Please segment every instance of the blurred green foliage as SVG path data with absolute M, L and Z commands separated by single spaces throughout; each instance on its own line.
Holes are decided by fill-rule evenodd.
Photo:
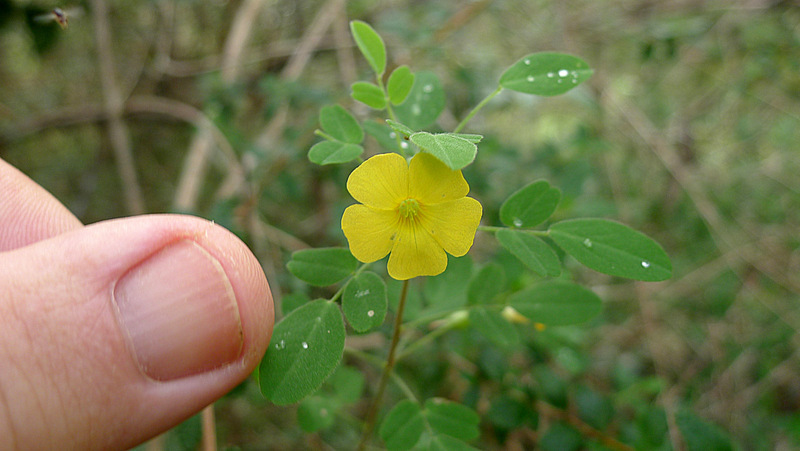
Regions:
M 323 288 L 307 288 L 282 269 L 292 250 L 343 244 L 337 220 L 350 201 L 343 186 L 351 167 L 319 167 L 307 163 L 321 106 L 332 103 L 348 104 L 350 85 L 370 70 L 348 38 L 348 19 L 363 19 L 380 31 L 392 56 L 389 69 L 412 62 L 414 70 L 432 70 L 443 82 L 448 100 L 437 127 L 448 131 L 495 86 L 502 70 L 531 51 L 559 51 L 583 56 L 596 73 L 581 89 L 556 98 L 537 98 L 504 92 L 464 129 L 484 134 L 478 161 L 464 171 L 474 196 L 484 204 L 484 225 L 498 225 L 502 200 L 532 180 L 546 179 L 563 192 L 553 220 L 589 216 L 617 218 L 657 239 L 671 255 L 676 276 L 657 285 L 628 282 L 574 267 L 572 271 L 607 300 L 601 319 L 582 327 L 518 329 L 522 346 L 501 352 L 475 329 L 450 331 L 397 369 L 421 396 L 459 400 L 481 415 L 481 448 L 613 449 L 621 443 L 640 449 L 729 449 L 800 448 L 800 212 L 800 10 L 796 1 L 670 2 L 606 1 L 327 1 L 213 2 L 149 0 L 109 4 L 114 89 L 124 102 L 121 113 L 147 212 L 185 211 L 214 219 L 242 236 L 263 263 L 278 303 L 283 293 L 327 294 Z M 29 174 L 87 223 L 130 214 L 113 138 L 108 133 L 108 89 L 104 87 L 93 2 L 74 2 L 81 10 L 65 28 L 32 20 L 58 3 L 0 0 L 0 156 Z M 250 381 L 216 404 L 219 442 L 247 449 L 346 448 L 359 439 L 353 428 L 341 426 L 306 435 L 294 414 L 269 404 Z M 472 253 L 477 260 L 497 254 L 508 287 L 524 287 L 535 277 L 505 251 L 479 234 Z M 413 319 L 428 290 L 446 289 L 445 279 L 412 287 L 406 318 Z M 213 130 L 202 171 L 187 164 L 205 128 Z M 190 422 L 168 443 L 177 450 L 194 442 Z M 367 407 L 357 404 L 355 411 L 337 410 L 346 422 Z M 381 151 L 371 134 L 364 143 L 367 154 Z M 368 336 L 357 344 L 366 350 L 375 345 Z M 390 305 L 400 286 L 389 283 Z M 360 367 L 371 381 L 378 374 Z

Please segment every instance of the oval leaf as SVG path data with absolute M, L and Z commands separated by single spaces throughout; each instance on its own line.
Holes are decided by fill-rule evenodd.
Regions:
M 519 60 L 502 74 L 499 83 L 501 87 L 519 92 L 543 96 L 552 96 L 565 93 L 589 78 L 593 72 L 585 61 L 572 55 L 545 52 L 528 55 Z
M 401 104 L 408 96 L 414 83 L 415 77 L 408 66 L 403 65 L 396 68 L 389 77 L 387 84 L 387 90 L 389 98 L 392 104 L 397 105 Z
M 297 417 L 298 423 L 303 431 L 309 433 L 329 428 L 333 424 L 337 407 L 334 401 L 330 399 L 317 396 L 313 396 L 302 401 L 298 407 L 297 412 Z
M 498 346 L 505 348 L 511 347 L 519 343 L 519 335 L 516 329 L 497 311 L 484 308 L 477 308 L 470 310 L 469 315 L 470 324 L 481 334 Z
M 414 447 L 419 440 L 425 426 L 420 406 L 415 402 L 408 400 L 403 400 L 396 404 L 389 412 L 384 419 L 379 430 L 379 434 L 381 438 L 385 443 L 388 450 L 393 451 L 401 451 L 408 450 Z
M 423 413 L 433 431 L 466 441 L 472 440 L 478 438 L 480 434 L 478 427 L 480 422 L 480 418 L 476 412 L 464 405 L 446 400 L 441 398 L 432 398 L 425 402 L 425 408 Z
M 321 108 L 319 118 L 322 129 L 331 136 L 340 141 L 347 143 L 358 144 L 362 142 L 364 138 L 364 131 L 354 117 L 345 109 L 339 105 L 328 105 Z
M 338 164 L 349 162 L 359 157 L 363 152 L 363 147 L 359 145 L 355 144 L 346 143 L 338 141 L 323 141 L 316 144 L 309 150 L 308 159 L 313 163 L 321 165 Z
M 513 294 L 507 302 L 520 313 L 535 322 L 553 326 L 577 324 L 590 320 L 602 310 L 602 302 L 596 294 L 585 288 L 569 282 L 561 281 L 549 281 L 534 286 Z
M 445 94 L 440 81 L 434 73 L 425 71 L 421 71 L 416 74 L 413 86 L 406 100 L 395 108 L 395 112 L 399 121 L 414 130 L 420 130 L 429 126 L 434 123 L 445 107 Z
M 348 249 L 342 248 L 318 248 L 316 249 L 307 249 L 294 252 L 287 267 L 291 273 L 300 279 L 312 285 L 319 286 L 325 286 L 335 284 L 350 275 L 358 267 L 358 262 Z
M 584 265 L 601 273 L 643 281 L 661 281 L 671 278 L 672 266 L 668 256 L 659 244 L 645 235 L 620 223 L 602 219 L 575 219 L 553 224 L 548 231 L 549 235 L 562 249 Z
M 473 305 L 478 304 L 487 304 L 491 302 L 495 296 L 499 294 L 503 289 L 505 284 L 505 273 L 503 269 L 499 264 L 493 263 L 489 263 L 478 271 L 470 281 L 467 293 L 468 303 Z
M 510 227 L 524 228 L 533 227 L 543 222 L 551 216 L 556 209 L 560 199 L 560 191 L 544 180 L 540 180 L 531 183 L 512 194 L 502 205 L 500 211 L 500 218 L 503 223 Z
M 352 84 L 351 87 L 352 92 L 351 94 L 352 98 L 367 105 L 368 106 L 374 109 L 381 110 L 386 107 L 386 100 L 383 92 L 380 87 L 371 83 L 361 81 Z
M 388 119 L 387 118 L 386 122 L 395 132 L 404 135 L 405 137 L 409 137 L 416 132 L 404 124 Z
M 319 388 L 335 369 L 341 360 L 344 348 L 345 329 L 340 310 L 336 304 L 325 300 L 317 300 L 295 309 L 275 326 L 270 344 L 259 368 L 261 393 L 275 404 L 282 405 L 296 403 Z
M 386 52 L 384 42 L 377 32 L 369 25 L 362 21 L 352 21 L 350 24 L 351 31 L 354 39 L 361 52 L 372 68 L 376 75 L 381 76 L 384 72 L 386 64 Z
M 351 279 L 344 291 L 342 299 L 342 308 L 348 322 L 356 332 L 365 332 L 381 325 L 385 318 L 388 304 L 385 283 L 377 274 L 370 272 L 365 272 Z
M 470 164 L 475 158 L 477 151 L 477 146 L 473 142 L 449 133 L 433 134 L 426 132 L 418 132 L 410 135 L 410 140 L 424 150 L 437 158 L 447 165 L 450 169 L 459 170 Z
M 502 229 L 497 232 L 496 236 L 501 245 L 520 260 L 529 268 L 538 274 L 545 276 L 550 276 L 554 277 L 560 275 L 561 271 L 561 264 L 559 258 L 551 247 L 541 239 L 531 234 L 520 231 L 509 229 Z

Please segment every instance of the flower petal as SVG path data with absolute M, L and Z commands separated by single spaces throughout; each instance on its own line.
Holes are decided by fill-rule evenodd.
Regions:
M 457 257 L 465 255 L 472 246 L 477 228 L 480 222 L 482 213 L 482 206 L 476 199 L 466 197 L 453 201 L 432 205 L 425 205 L 419 217 L 420 224 L 436 241 L 445 251 Z
M 386 256 L 392 248 L 393 244 L 392 238 L 397 229 L 398 223 L 397 212 L 389 210 L 380 210 L 357 204 L 346 208 L 341 221 L 342 229 L 348 241 L 351 253 L 361 262 L 368 263 L 376 261 Z
M 462 198 L 468 194 L 469 187 L 460 170 L 452 170 L 434 156 L 424 152 L 420 152 L 411 159 L 409 170 L 409 196 L 416 199 L 424 204 L 434 204 Z
M 373 156 L 365 161 L 350 174 L 347 183 L 347 188 L 351 195 L 359 202 L 367 206 L 379 209 L 388 210 L 396 208 L 399 203 L 408 196 L 408 165 L 405 158 L 395 153 L 386 153 Z
M 447 256 L 441 246 L 434 240 L 432 236 L 414 221 L 404 221 L 397 230 L 397 234 L 387 267 L 390 276 L 398 280 L 406 280 L 417 276 L 430 275 L 438 275 L 446 269 L 447 263 Z

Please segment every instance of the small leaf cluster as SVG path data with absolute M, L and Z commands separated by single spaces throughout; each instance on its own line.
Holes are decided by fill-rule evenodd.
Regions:
M 489 261 L 474 269 L 471 257 L 451 258 L 444 274 L 426 279 L 422 291 L 405 283 L 402 295 L 397 296 L 396 284 L 384 282 L 380 268 L 370 271 L 370 264 L 360 264 L 345 247 L 308 249 L 295 252 L 286 266 L 295 277 L 314 287 L 335 287 L 331 297 L 313 300 L 297 292 L 283 299 L 284 318 L 275 326 L 271 343 L 258 371 L 262 394 L 277 405 L 301 402 L 297 417 L 304 431 L 317 431 L 332 426 L 335 414 L 360 398 L 364 379 L 350 367 L 340 366 L 346 350 L 345 335 L 381 331 L 391 305 L 400 327 L 395 328 L 392 349 L 399 343 L 396 359 L 399 363 L 448 332 L 466 328 L 479 334 L 495 347 L 506 350 L 521 346 L 522 334 L 548 327 L 581 324 L 595 318 L 603 308 L 601 298 L 590 289 L 576 283 L 562 270 L 564 254 L 602 274 L 642 281 L 660 281 L 672 276 L 671 262 L 659 243 L 619 222 L 596 218 L 572 219 L 551 223 L 543 230 L 535 228 L 547 223 L 559 206 L 561 192 L 544 180 L 534 181 L 510 195 L 500 206 L 499 220 L 505 227 L 483 226 L 478 229 L 493 234 L 501 246 L 535 274 L 523 285 L 508 283 L 506 270 L 501 262 Z M 370 134 L 384 150 L 408 156 L 420 151 L 429 153 L 454 170 L 461 170 L 475 161 L 483 136 L 461 132 L 468 122 L 490 100 L 505 89 L 540 96 L 564 95 L 593 74 L 587 63 L 574 56 L 549 52 L 526 55 L 502 73 L 497 88 L 473 109 L 452 132 L 425 129 L 434 125 L 445 106 L 443 87 L 433 72 L 412 72 L 408 66 L 398 66 L 387 75 L 387 52 L 382 38 L 367 24 L 356 20 L 350 24 L 354 40 L 373 73 L 374 82 L 359 81 L 352 85 L 351 98 L 386 116 L 379 120 L 360 120 L 339 104 L 322 107 L 319 117 L 321 141 L 311 147 L 307 159 L 318 165 L 344 164 L 362 159 L 365 137 Z M 467 443 L 480 437 L 480 418 L 473 408 L 438 397 L 420 401 L 409 386 L 395 373 L 395 382 L 405 396 L 384 415 L 377 432 L 388 449 L 472 449 Z M 353 350 L 352 356 L 383 368 L 379 357 Z M 406 309 L 404 318 L 397 298 Z

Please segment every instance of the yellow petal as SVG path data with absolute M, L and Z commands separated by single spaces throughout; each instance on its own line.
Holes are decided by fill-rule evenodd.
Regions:
M 387 268 L 390 276 L 398 280 L 404 280 L 419 276 L 441 274 L 447 267 L 447 257 L 443 249 L 430 235 L 414 221 L 404 221 L 399 228 L 388 263 Z
M 354 199 L 367 206 L 379 209 L 389 210 L 396 208 L 399 203 L 407 197 L 408 191 L 408 165 L 405 158 L 395 153 L 386 153 L 373 156 L 352 171 L 347 182 L 347 188 Z
M 482 215 L 482 206 L 476 199 L 466 197 L 453 201 L 432 205 L 424 205 L 418 218 L 421 225 L 436 241 L 445 251 L 457 257 L 465 255 L 471 247 Z
M 432 204 L 455 200 L 466 196 L 469 191 L 469 187 L 461 172 L 452 170 L 435 157 L 422 151 L 412 158 L 409 169 L 409 196 L 416 199 L 424 204 Z
M 351 252 L 359 261 L 366 263 L 374 262 L 386 256 L 392 248 L 393 244 L 392 238 L 396 231 L 398 222 L 397 213 L 389 210 L 377 210 L 357 203 L 346 208 L 341 221 L 342 229 L 348 241 Z

